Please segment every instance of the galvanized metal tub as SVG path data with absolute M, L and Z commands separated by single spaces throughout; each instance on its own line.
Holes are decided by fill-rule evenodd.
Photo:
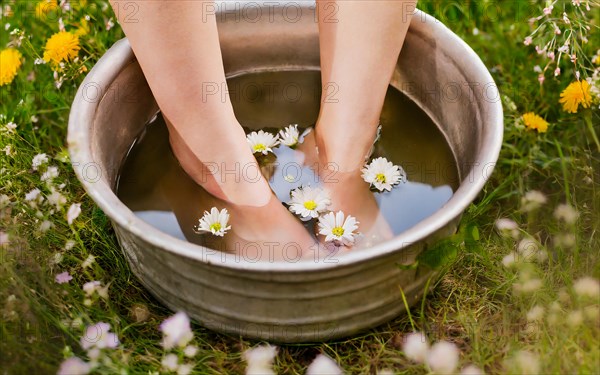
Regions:
M 411 305 L 423 294 L 425 283 L 432 273 L 422 269 L 403 269 L 397 265 L 411 263 L 427 245 L 455 232 L 462 212 L 477 196 L 492 170 L 499 154 L 503 131 L 503 115 L 498 91 L 491 76 L 477 55 L 459 38 L 438 21 L 418 11 L 414 16 L 391 84 L 417 102 L 438 125 L 447 138 L 458 162 L 461 184 L 453 196 L 442 209 L 403 233 L 366 251 L 351 252 L 328 261 L 257 262 L 205 248 L 171 237 L 139 219 L 115 196 L 115 186 L 121 164 L 134 140 L 158 109 L 144 77 L 126 39 L 119 41 L 100 59 L 79 88 L 72 106 L 69 120 L 68 141 L 72 163 L 78 177 L 89 195 L 111 220 L 124 253 L 134 272 L 149 291 L 173 310 L 184 310 L 204 326 L 217 331 L 280 342 L 301 342 L 326 340 L 347 336 L 390 320 L 405 310 L 402 293 Z M 217 17 L 225 67 L 228 76 L 261 70 L 319 69 L 318 33 L 313 4 L 309 2 L 291 3 L 297 15 L 292 22 L 287 3 L 252 3 L 254 7 L 261 7 L 261 17 L 254 15 L 253 22 L 239 22 L 250 13 L 243 7 L 231 10 L 218 6 Z

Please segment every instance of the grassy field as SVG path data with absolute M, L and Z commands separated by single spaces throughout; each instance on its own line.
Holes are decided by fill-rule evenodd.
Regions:
M 561 92 L 580 75 L 582 80 L 598 72 L 599 34 L 598 1 L 582 1 L 579 7 L 568 1 L 555 1 L 550 15 L 531 23 L 529 19 L 543 15 L 544 4 L 524 0 L 502 1 L 421 1 L 419 7 L 439 18 L 470 44 L 488 66 L 501 90 L 505 112 L 505 138 L 500 160 L 488 185 L 463 216 L 462 227 L 476 234 L 470 241 L 458 243 L 460 252 L 442 266 L 443 276 L 423 301 L 408 314 L 354 338 L 314 345 L 281 346 L 274 365 L 277 374 L 301 374 L 319 352 L 333 358 L 349 374 L 373 374 L 385 368 L 397 373 L 429 373 L 427 366 L 409 361 L 403 351 L 403 335 L 414 330 L 423 331 L 431 341 L 448 340 L 460 349 L 460 367 L 473 363 L 487 373 L 597 373 L 600 363 L 600 298 L 597 287 L 600 276 L 600 149 L 596 134 L 600 132 L 598 97 L 587 109 L 580 105 L 576 113 L 568 113 L 559 102 Z M 121 342 L 117 348 L 103 350 L 94 373 L 159 373 L 164 354 L 158 325 L 172 313 L 151 297 L 133 276 L 117 244 L 109 221 L 84 193 L 69 164 L 65 138 L 70 103 L 85 74 L 106 49 L 123 36 L 110 7 L 103 1 L 71 2 L 69 10 L 62 9 L 53 2 L 2 1 L 0 49 L 12 48 L 20 52 L 22 63 L 13 79 L 3 59 L 0 92 L 0 303 L 0 368 L 4 374 L 55 373 L 63 360 L 74 354 L 88 361 L 79 341 L 86 325 L 108 321 Z M 220 334 L 193 325 L 197 353 L 186 361 L 194 364 L 193 374 L 244 373 L 243 351 L 259 343 Z M 62 27 L 79 39 L 80 50 L 62 66 L 52 62 L 61 57 L 43 53 L 48 39 Z M 569 52 L 558 55 L 561 71 L 558 75 L 546 52 L 538 55 L 534 46 L 555 40 L 557 49 L 570 34 Z M 534 112 L 550 124 L 544 133 L 530 128 L 521 115 Z M 519 229 L 502 234 L 494 225 L 499 218 L 515 220 Z M 554 26 L 539 29 L 528 46 L 522 42 L 546 19 L 553 19 L 561 34 L 554 33 Z M 92 280 L 101 280 L 108 290 L 100 289 L 88 297 L 81 286 Z M 56 283 L 56 276 L 66 271 L 73 277 L 69 282 Z M 69 224 L 66 219 L 78 211 L 74 204 L 81 204 L 81 214 Z M 591 30 L 578 28 L 587 13 Z M 577 52 L 575 63 L 567 56 Z

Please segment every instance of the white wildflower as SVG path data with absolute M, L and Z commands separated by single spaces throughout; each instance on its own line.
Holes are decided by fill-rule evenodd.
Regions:
M 576 280 L 573 286 L 575 293 L 581 297 L 600 298 L 600 285 L 599 281 L 593 278 L 589 277 L 583 277 Z
M 3 231 L 0 231 L 0 248 L 10 244 L 10 235 Z
M 528 322 L 533 322 L 542 320 L 544 316 L 545 311 L 544 307 L 539 305 L 536 305 L 530 309 L 526 314 L 526 318 Z
M 398 183 L 406 181 L 406 174 L 402 168 L 392 163 L 385 158 L 381 157 L 375 159 L 369 164 L 362 169 L 362 178 L 368 183 L 380 191 L 385 191 L 383 190 L 391 191 L 392 187 Z
M 506 268 L 510 268 L 516 264 L 518 258 L 518 254 L 514 252 L 512 252 L 502 258 L 502 263 Z
M 573 207 L 568 204 L 559 204 L 556 208 L 554 212 L 554 217 L 558 220 L 563 220 L 567 224 L 572 225 L 578 220 L 579 214 Z
M 69 283 L 73 278 L 69 273 L 68 271 L 65 271 L 55 276 L 55 282 L 59 284 Z
M 483 375 L 485 374 L 483 370 L 476 366 L 472 364 L 471 364 L 469 365 L 468 365 L 461 370 L 460 375 Z
M 43 233 L 47 231 L 55 225 L 51 222 L 47 220 L 45 220 L 40 224 L 39 230 Z
M 518 224 L 514 221 L 510 219 L 506 218 L 501 218 L 496 220 L 495 225 L 499 232 L 504 235 L 507 235 L 515 239 L 519 238 L 519 229 Z
M 14 155 L 14 150 L 12 149 L 12 145 L 8 144 L 2 150 L 5 154 L 6 156 L 10 156 Z
M 164 320 L 161 324 L 159 329 L 163 334 L 162 346 L 167 350 L 171 349 L 177 346 L 184 348 L 193 338 L 193 333 L 191 329 L 189 318 L 185 312 L 179 312 L 174 315 Z
M 262 345 L 246 350 L 243 354 L 243 359 L 247 362 L 246 375 L 275 375 L 272 366 L 275 357 L 277 353 L 277 349 L 275 346 L 267 345 Z
M 405 356 L 409 359 L 417 363 L 424 363 L 426 359 L 429 350 L 429 346 L 428 341 L 426 337 L 423 333 L 418 332 L 414 332 L 409 334 L 404 337 L 402 348 Z
M 518 351 L 514 357 L 514 362 L 516 366 L 521 372 L 523 374 L 536 375 L 540 373 L 540 369 L 539 360 L 538 356 L 530 352 L 526 351 Z
M 547 202 L 547 197 L 543 193 L 533 190 L 526 193 L 524 197 L 522 197 L 521 202 L 521 210 L 524 212 L 530 212 L 535 210 L 539 208 L 539 207 Z
M 40 196 L 41 192 L 39 189 L 36 188 L 26 193 L 25 198 L 26 201 L 37 201 Z
M 90 297 L 95 293 L 97 293 L 100 297 L 104 299 L 108 299 L 108 291 L 109 285 L 107 285 L 103 287 L 101 282 L 99 281 L 92 281 L 88 282 L 83 285 L 83 289 L 85 293 L 88 297 Z
M 543 285 L 542 280 L 538 279 L 531 279 L 525 281 L 521 283 L 517 283 L 513 286 L 516 292 L 520 292 L 525 294 L 530 293 L 532 293 L 538 291 Z
M 554 243 L 556 247 L 570 248 L 574 247 L 576 244 L 576 238 L 574 234 L 570 233 L 561 233 L 563 234 L 558 234 L 554 236 Z
M 257 131 L 259 132 L 253 132 L 247 135 L 247 141 L 253 153 L 257 153 L 261 154 L 266 155 L 274 149 L 279 143 L 278 136 L 262 130 Z
M 69 358 L 62 362 L 58 370 L 57 375 L 84 375 L 88 374 L 91 370 L 91 366 L 87 363 L 77 357 L 74 356 Z
M 42 181 L 46 181 L 50 182 L 59 175 L 58 168 L 55 166 L 49 166 L 46 171 L 42 174 L 41 179 Z
M 110 324 L 102 322 L 100 322 L 90 326 L 88 326 L 80 340 L 80 343 L 83 349 L 87 350 L 91 348 L 96 348 L 100 349 L 109 348 L 113 349 L 117 347 L 119 343 L 118 336 L 114 333 L 110 332 Z
M 81 204 L 79 203 L 73 203 L 69 208 L 67 212 L 67 221 L 70 226 L 76 218 L 80 215 L 81 211 Z
M 8 195 L 4 194 L 0 194 L 0 209 L 8 206 L 11 202 L 10 198 Z
M 14 132 L 14 131 L 17 127 L 16 123 L 12 122 L 8 122 L 5 126 L 8 132 L 10 133 Z
M 320 188 L 315 188 L 308 186 L 302 186 L 296 189 L 295 189 L 290 192 L 291 200 L 288 204 L 290 205 L 289 210 L 299 216 L 301 220 L 306 221 L 319 217 L 320 214 L 326 211 L 327 207 L 331 204 L 331 200 L 325 190 Z
M 177 369 L 177 375 L 188 375 L 192 372 L 194 365 L 192 364 L 186 363 L 188 364 L 180 364 Z
M 295 148 L 299 142 L 300 135 L 297 124 L 293 124 L 286 127 L 286 128 L 279 131 L 278 135 L 280 139 L 280 143 L 292 148 Z
M 198 347 L 191 345 L 184 347 L 184 355 L 189 358 L 195 357 L 198 351 Z
M 64 249 L 67 251 L 71 250 L 75 245 L 76 244 L 74 240 L 67 240 L 65 244 Z
M 67 201 L 66 197 L 64 196 L 58 191 L 53 187 L 50 188 L 51 193 L 47 196 L 48 203 L 56 206 L 57 209 L 61 208 Z
M 566 321 L 569 326 L 573 328 L 580 326 L 583 322 L 584 320 L 584 316 L 582 311 L 580 310 L 574 310 L 570 312 L 569 313 L 566 318 Z
M 163 357 L 161 363 L 164 369 L 168 371 L 176 371 L 179 366 L 179 361 L 177 355 L 173 353 L 170 353 Z
M 207 211 L 205 211 L 203 217 L 199 221 L 199 223 L 196 229 L 199 232 L 206 232 L 214 234 L 212 235 L 223 237 L 230 228 L 231 230 L 231 226 L 228 226 L 229 214 L 226 208 L 223 208 L 220 212 L 216 207 L 212 207 L 210 213 Z
M 316 355 L 316 357 L 308 367 L 306 371 L 306 375 L 342 375 L 343 372 L 339 365 L 332 359 L 328 356 L 323 354 Z
M 64 257 L 62 253 L 58 252 L 57 252 L 53 254 L 49 261 L 50 264 L 55 265 L 60 264 Z
M 445 341 L 439 341 L 432 346 L 426 357 L 426 362 L 431 370 L 437 373 L 446 374 L 453 373 L 456 368 L 457 368 L 459 359 L 459 351 L 455 344 Z
M 341 210 L 336 213 L 330 212 L 320 217 L 318 222 L 319 234 L 326 236 L 325 241 L 348 246 L 353 244 L 355 239 L 356 233 L 353 232 L 358 228 L 359 222 L 353 217 L 348 214 L 347 218 Z
M 539 248 L 538 242 L 531 238 L 523 238 L 519 243 L 517 247 L 518 252 L 524 261 L 530 262 L 537 261 L 541 263 L 546 261 L 548 256 L 546 251 Z
M 82 263 L 81 265 L 83 269 L 90 267 L 95 261 L 95 256 L 94 256 L 90 254 Z
M 38 170 L 39 167 L 47 163 L 48 163 L 49 160 L 46 154 L 45 153 L 41 153 L 34 156 L 32 160 L 32 166 L 33 170 Z

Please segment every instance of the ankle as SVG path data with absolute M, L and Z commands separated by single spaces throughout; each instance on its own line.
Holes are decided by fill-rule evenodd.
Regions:
M 349 172 L 358 170 L 363 166 L 374 142 L 377 132 L 378 122 L 373 125 L 369 124 L 349 123 L 351 122 L 341 123 L 338 122 L 332 123 L 323 122 L 319 121 L 315 128 L 315 139 L 317 147 L 319 151 L 319 162 L 322 164 L 328 164 L 335 168 L 341 172 Z
M 181 167 L 194 181 L 215 197 L 231 203 L 252 206 L 260 206 L 267 203 L 272 194 L 268 184 L 261 173 L 260 168 L 248 146 L 243 129 L 237 124 L 225 133 L 221 128 L 211 133 L 197 131 L 189 136 L 182 136 L 176 127 L 169 125 L 169 131 L 171 148 Z

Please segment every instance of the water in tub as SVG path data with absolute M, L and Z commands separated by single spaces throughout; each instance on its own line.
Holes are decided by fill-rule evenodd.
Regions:
M 384 237 L 358 236 L 355 247 L 344 247 L 344 251 L 368 251 L 368 247 L 407 230 L 437 211 L 450 199 L 460 181 L 454 156 L 444 136 L 424 111 L 402 93 L 390 85 L 381 116 L 382 131 L 372 157 L 382 157 L 403 168 L 406 174 L 406 182 L 400 183 L 390 191 L 370 191 L 379 212 L 380 222 L 376 224 L 386 228 Z M 170 150 L 167 130 L 163 117 L 159 115 L 144 128 L 123 163 L 118 183 L 118 196 L 140 219 L 174 237 L 201 245 L 231 252 L 240 252 L 240 247 L 221 242 L 211 234 L 199 234 L 194 230 L 203 214 L 215 205 L 215 199 L 189 178 L 181 168 Z M 228 80 L 229 92 L 238 119 L 248 132 L 264 129 L 275 134 L 280 128 L 290 124 L 297 124 L 301 133 L 314 125 L 320 104 L 319 75 L 318 71 L 298 71 L 294 72 L 267 72 L 239 75 Z M 272 154 L 258 159 L 278 200 L 284 203 L 290 202 L 290 190 L 303 186 L 320 187 L 324 174 L 319 178 L 313 161 L 316 155 L 314 147 L 304 146 L 311 144 L 314 133 L 309 132 L 302 143 L 295 149 L 282 145 L 274 148 Z M 309 234 L 315 234 L 315 220 L 302 222 Z M 359 223 L 359 231 L 373 223 Z M 237 229 L 233 227 L 224 237 L 231 236 Z M 269 238 L 260 239 L 268 244 Z M 328 246 L 329 251 L 336 247 Z

